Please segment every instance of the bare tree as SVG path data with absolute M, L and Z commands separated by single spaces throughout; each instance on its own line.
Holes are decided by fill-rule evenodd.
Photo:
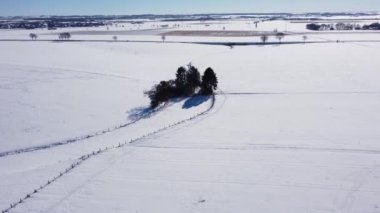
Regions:
M 263 34 L 263 36 L 262 34 L 260 38 L 264 45 L 267 41 L 268 39 L 268 36 L 265 34 Z
M 32 40 L 36 40 L 38 36 L 36 34 L 32 33 L 30 33 L 29 36 Z
M 306 41 L 306 40 L 309 38 L 305 35 L 302 37 L 305 45 Z
M 59 39 L 62 40 L 67 40 L 71 38 L 71 34 L 67 32 L 64 32 L 59 34 Z
M 285 34 L 281 32 L 280 32 L 276 34 L 276 37 L 279 41 L 280 44 L 282 40 L 285 36 Z

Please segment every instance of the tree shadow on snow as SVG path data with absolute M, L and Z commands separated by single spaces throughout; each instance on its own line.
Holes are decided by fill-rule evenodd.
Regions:
M 137 107 L 127 111 L 128 117 L 129 120 L 134 121 L 149 118 L 155 115 L 165 108 L 173 104 L 178 103 L 186 99 L 185 97 L 177 97 L 179 98 L 174 98 L 172 99 L 168 102 L 155 109 L 153 109 L 150 107 Z M 197 95 L 189 98 L 185 101 L 182 107 L 184 109 L 189 109 L 193 107 L 196 107 L 209 100 L 210 96 Z
M 174 98 L 160 106 L 154 109 L 153 110 L 150 106 L 144 107 L 137 107 L 127 111 L 128 115 L 128 119 L 134 121 L 138 120 L 143 119 L 149 118 L 155 115 L 165 108 L 170 106 L 176 103 L 183 101 L 186 98 L 184 97 L 176 97 L 178 98 Z
M 145 118 L 148 118 L 154 115 L 158 110 L 155 110 L 150 107 L 139 107 L 132 109 L 126 113 L 128 113 L 128 119 L 131 120 L 137 120 Z
M 205 102 L 207 102 L 210 98 L 210 96 L 207 96 L 200 95 L 196 96 L 193 96 L 186 100 L 182 107 L 184 109 L 189 109 L 193 107 L 197 107 L 198 106 Z

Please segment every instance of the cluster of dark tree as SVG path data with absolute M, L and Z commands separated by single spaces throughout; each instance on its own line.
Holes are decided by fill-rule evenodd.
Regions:
M 61 33 L 58 35 L 60 40 L 69 40 L 71 38 L 71 34 L 67 32 L 62 32 L 64 33 Z M 38 36 L 37 34 L 31 33 L 30 32 L 29 37 L 33 40 L 37 40 Z
M 158 84 L 153 87 L 150 91 L 146 91 L 145 93 L 150 99 L 151 108 L 155 108 L 161 104 L 173 98 L 180 97 L 189 97 L 195 94 L 202 95 L 212 95 L 217 88 L 218 81 L 215 73 L 212 68 L 207 68 L 204 73 L 202 78 L 197 68 L 191 65 L 189 65 L 187 69 L 184 67 L 179 67 L 176 73 L 176 79 L 167 81 L 162 81 Z
M 279 42 L 280 44 L 282 41 L 282 40 L 286 35 L 286 34 L 282 32 L 276 32 L 278 31 L 274 32 L 276 34 L 273 34 L 275 37 Z M 262 34 L 260 37 L 260 38 L 263 44 L 264 42 L 264 44 L 268 41 L 269 37 L 269 34 Z
M 67 32 L 64 32 L 59 34 L 59 39 L 62 40 L 69 40 L 71 38 L 71 34 Z
M 329 24 L 317 24 L 313 23 L 311 24 L 307 24 L 306 27 L 309 30 L 318 31 L 322 31 L 341 30 L 380 30 L 380 23 L 373 23 L 369 25 L 365 25 L 361 26 L 358 24 L 345 23 Z
M 373 23 L 369 25 L 365 25 L 361 28 L 364 30 L 380 30 L 380 23 Z

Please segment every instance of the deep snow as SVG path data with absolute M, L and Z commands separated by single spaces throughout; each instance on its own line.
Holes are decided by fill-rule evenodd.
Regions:
M 112 43 L 0 42 L 0 152 L 48 144 L 110 128 L 133 121 L 144 113 L 149 102 L 142 92 L 158 81 L 173 78 L 177 68 L 190 62 L 202 71 L 210 66 L 214 68 L 220 81 L 215 107 L 206 114 L 118 149 L 112 149 L 86 161 L 12 210 L 12 212 L 283 212 L 378 212 L 380 207 L 379 125 L 380 121 L 380 80 L 378 55 L 380 42 L 254 46 L 236 47 L 159 43 Z M 196 115 L 210 107 L 210 100 L 189 109 L 187 99 L 175 101 L 156 113 L 126 127 L 90 139 L 38 151 L 0 157 L 0 208 L 4 209 L 57 175 L 83 155 L 107 147 L 112 147 Z M 323 39 L 377 39 L 378 35 L 344 34 L 323 35 Z M 15 35 L 27 37 L 27 32 L 19 31 L 0 32 L 2 38 Z M 267 28 L 286 26 L 281 22 L 267 22 Z M 217 40 L 218 38 L 180 38 L 171 39 Z M 160 40 L 159 36 L 146 35 L 148 39 Z M 233 23 L 238 30 L 245 23 Z M 87 39 L 92 39 L 92 35 L 82 35 Z

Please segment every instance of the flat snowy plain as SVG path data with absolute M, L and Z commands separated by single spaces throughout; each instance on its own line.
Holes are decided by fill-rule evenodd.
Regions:
M 231 47 L 224 46 L 174 43 L 118 42 L 104 42 L 0 41 L 0 194 L 0 209 L 5 210 L 15 205 L 9 212 L 247 212 L 380 212 L 380 72 L 379 67 L 380 33 L 322 34 L 310 35 L 308 41 L 333 40 L 371 40 L 367 42 L 242 46 Z M 142 93 L 161 80 L 173 78 L 177 68 L 190 62 L 201 70 L 212 67 L 218 75 L 219 89 L 215 98 L 198 98 L 175 100 L 156 112 L 148 112 L 149 101 Z M 168 37 L 166 41 L 260 41 L 256 38 L 178 37 Z M 274 21 L 263 23 L 262 30 L 287 28 L 302 33 L 301 25 Z M 29 31 L 0 30 L 0 39 L 27 39 Z M 123 35 L 122 39 L 160 41 L 160 35 Z M 237 21 L 225 24 L 235 30 L 246 30 L 247 24 Z M 80 39 L 111 39 L 110 35 L 78 35 Z M 301 35 L 287 37 L 283 40 L 302 41 Z M 38 39 L 50 39 L 57 36 L 40 33 Z M 211 29 L 219 29 L 221 25 L 211 23 Z M 197 30 L 206 30 L 198 25 L 190 25 Z

